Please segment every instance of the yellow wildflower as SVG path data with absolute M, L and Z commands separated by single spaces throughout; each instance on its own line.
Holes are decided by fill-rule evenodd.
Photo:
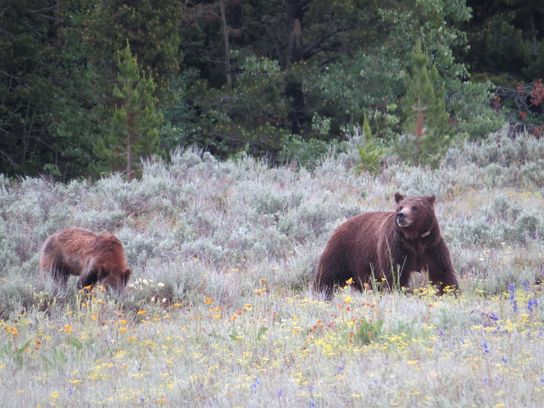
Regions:
M 15 337 L 18 335 L 18 330 L 15 326 L 11 326 L 7 325 L 5 327 L 6 332 L 10 334 Z
M 255 295 L 260 296 L 265 295 L 267 291 L 266 288 L 258 288 L 254 290 Z

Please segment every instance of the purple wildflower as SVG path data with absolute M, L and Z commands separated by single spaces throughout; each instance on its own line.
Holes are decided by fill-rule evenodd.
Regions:
M 257 393 L 256 392 L 257 387 L 260 383 L 260 379 L 257 377 L 253 383 L 252 383 L 250 387 L 252 395 L 253 394 Z
M 512 306 L 514 313 L 518 313 L 519 309 L 516 299 L 515 286 L 513 283 L 510 283 L 507 288 L 509 293 L 509 300 Z
M 533 298 L 529 300 L 527 304 L 528 311 L 531 313 L 535 310 L 538 305 L 538 300 L 535 298 Z

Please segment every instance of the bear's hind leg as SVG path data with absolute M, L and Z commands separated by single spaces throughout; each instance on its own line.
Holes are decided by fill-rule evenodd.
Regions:
M 50 269 L 51 276 L 55 284 L 54 295 L 65 295 L 67 288 L 67 284 L 70 274 L 69 270 L 61 264 L 54 264 Z

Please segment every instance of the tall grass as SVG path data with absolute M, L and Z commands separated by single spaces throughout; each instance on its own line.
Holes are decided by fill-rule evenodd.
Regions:
M 376 177 L 358 173 L 356 144 L 340 155 L 329 155 L 311 171 L 277 167 L 246 157 L 223 162 L 194 150 L 173 152 L 170 163 L 147 162 L 140 180 L 127 181 L 115 174 L 95 182 L 79 181 L 61 184 L 45 179 L 0 180 L 0 406 L 159 406 L 416 406 L 539 406 L 544 388 L 542 278 L 543 272 L 544 142 L 527 136 L 512 140 L 501 131 L 480 144 L 467 143 L 450 149 L 441 167 L 435 170 L 405 166 L 390 157 L 387 168 Z M 423 277 L 416 273 L 414 294 L 340 291 L 332 302 L 323 302 L 308 290 L 318 257 L 332 231 L 344 220 L 363 211 L 393 208 L 393 192 L 438 195 L 437 216 L 460 278 L 461 296 L 436 298 Z M 69 225 L 116 233 L 123 243 L 134 273 L 125 294 L 117 299 L 96 290 L 90 297 L 76 290 L 73 280 L 65 297 L 54 299 L 51 280 L 38 274 L 38 250 L 48 234 Z

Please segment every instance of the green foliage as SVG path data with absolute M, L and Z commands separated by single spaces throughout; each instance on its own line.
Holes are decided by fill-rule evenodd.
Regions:
M 192 107 L 190 103 L 190 87 L 198 80 L 198 72 L 195 69 L 183 71 L 171 84 L 171 91 L 172 97 L 166 105 L 161 110 L 164 117 L 164 123 L 161 129 L 160 139 L 162 149 L 167 152 L 174 150 L 179 146 L 186 146 L 196 143 L 203 138 L 199 124 L 198 113 Z
M 387 149 L 381 145 L 381 144 L 373 135 L 368 119 L 365 116 L 363 123 L 362 136 L 363 142 L 358 148 L 360 163 L 358 167 L 360 170 L 369 172 L 373 174 L 377 174 L 381 168 L 383 161 L 386 157 Z
M 465 73 L 464 67 L 453 60 L 452 48 L 463 44 L 464 39 L 458 25 L 469 17 L 469 10 L 462 1 L 447 2 L 442 0 L 412 1 L 401 4 L 397 2 L 339 1 L 313 1 L 305 5 L 274 0 L 263 3 L 245 2 L 239 6 L 227 4 L 227 23 L 238 24 L 244 35 L 244 41 L 234 36 L 230 39 L 231 50 L 230 63 L 234 76 L 232 88 L 222 89 L 224 82 L 221 27 L 218 19 L 212 17 L 217 10 L 215 5 L 202 2 L 200 12 L 207 17 L 199 19 L 195 7 L 186 12 L 198 21 L 209 36 L 192 27 L 184 27 L 184 34 L 188 44 L 186 48 L 187 63 L 196 62 L 195 67 L 206 65 L 204 86 L 199 85 L 193 105 L 208 118 L 202 122 L 214 122 L 213 128 L 199 121 L 198 128 L 202 130 L 199 143 L 205 146 L 219 146 L 220 150 L 235 150 L 247 145 L 240 135 L 242 128 L 254 135 L 250 125 L 233 126 L 246 119 L 238 95 L 251 95 L 254 109 L 252 113 L 261 127 L 263 121 L 287 134 L 297 134 L 303 139 L 339 137 L 345 125 L 356 126 L 364 115 L 369 119 L 377 137 L 391 138 L 400 130 L 396 98 L 405 92 L 404 79 L 414 43 L 419 37 L 433 55 L 439 71 L 450 81 L 455 77 Z M 263 58 L 277 63 L 279 69 L 275 86 L 279 96 L 270 91 L 272 100 L 264 102 L 261 93 L 266 86 L 255 82 L 255 77 L 248 78 L 247 73 L 253 71 L 251 59 L 258 61 Z M 254 140 L 249 143 L 249 153 L 259 153 L 264 149 L 273 154 L 280 150 L 273 144 L 258 144 Z M 326 118 L 330 125 L 330 131 L 319 134 L 315 126 L 317 118 Z M 247 87 L 257 89 L 256 95 L 248 91 Z M 222 124 L 220 132 L 216 124 Z M 268 109 L 261 108 L 266 102 Z
M 494 78 L 499 81 L 512 86 L 518 81 L 528 82 L 542 77 L 542 68 L 544 44 L 543 37 L 544 31 L 542 23 L 542 3 L 532 1 L 514 0 L 497 0 L 492 7 L 487 7 L 484 1 L 471 2 L 477 17 L 467 28 L 471 46 L 467 53 L 466 58 L 475 72 L 482 74 L 489 78 Z
M 60 75 L 56 63 L 55 34 L 56 28 L 49 10 L 49 0 L 5 0 L 0 8 L 0 164 L 0 171 L 11 175 L 40 172 L 44 164 L 55 162 L 55 157 L 47 147 L 52 142 L 47 131 L 51 121 L 50 107 L 53 103 L 58 84 L 48 79 Z M 34 10 L 45 10 L 41 14 Z
M 319 111 L 326 113 L 333 118 L 336 126 L 348 124 L 358 124 L 362 116 L 371 117 L 375 123 L 380 121 L 376 116 L 380 113 L 385 114 L 390 113 L 386 107 L 399 94 L 403 93 L 403 84 L 402 80 L 405 74 L 402 64 L 394 58 L 388 57 L 382 54 L 382 49 L 375 52 L 367 53 L 360 51 L 352 56 L 348 54 L 339 58 L 339 62 L 328 63 L 324 69 L 320 68 L 315 71 L 310 71 L 311 77 L 307 82 L 306 86 L 311 96 L 320 101 L 318 106 L 314 107 Z M 386 129 L 396 129 L 396 124 L 387 123 Z M 384 136 L 387 131 L 383 131 Z
M 96 176 L 99 172 L 110 169 L 97 164 L 96 147 L 97 141 L 107 137 L 112 110 L 115 103 L 112 97 L 113 84 L 115 80 L 115 52 L 123 47 L 128 39 L 140 58 L 142 68 L 160 82 L 161 103 L 167 100 L 167 88 L 172 77 L 178 72 L 181 59 L 179 29 L 183 5 L 180 1 L 168 2 L 139 1 L 135 4 L 124 1 L 102 2 L 94 0 L 62 0 L 55 2 L 37 0 L 9 1 L 0 9 L 0 25 L 4 34 L 0 38 L 0 84 L 2 97 L 0 101 L 0 171 L 12 174 L 31 174 L 46 173 L 64 179 L 82 176 Z
M 402 100 L 402 110 L 404 118 L 403 125 L 404 130 L 408 133 L 415 134 L 420 137 L 433 136 L 439 136 L 447 131 L 448 121 L 448 116 L 445 110 L 445 92 L 444 85 L 435 66 L 430 64 L 429 59 L 422 49 L 419 42 L 415 47 L 412 54 L 412 68 L 410 74 L 406 79 L 406 94 Z M 418 116 L 422 121 L 418 124 Z
M 285 135 L 282 141 L 282 147 L 278 155 L 279 162 L 288 163 L 294 162 L 302 167 L 311 168 L 315 167 L 325 156 L 329 151 L 331 147 L 327 142 L 315 138 L 305 139 L 296 135 Z
M 133 175 L 133 168 L 138 164 L 140 157 L 159 153 L 159 131 L 162 120 L 162 115 L 157 109 L 157 100 L 154 95 L 155 87 L 152 78 L 147 78 L 145 73 L 141 73 L 136 57 L 132 55 L 128 42 L 126 48 L 118 53 L 118 71 L 117 82 L 113 90 L 113 96 L 118 100 L 111 122 L 111 134 L 106 138 L 101 139 L 97 145 L 96 154 L 108 164 L 108 168 L 120 170 L 124 167 L 129 178 Z
M 444 156 L 455 139 L 450 135 L 445 135 L 441 137 L 425 137 L 421 140 L 412 134 L 402 134 L 397 137 L 392 144 L 392 149 L 401 160 L 413 165 L 420 165 L 435 168 L 439 166 Z
M 128 41 L 134 54 L 138 59 L 140 66 L 153 80 L 157 85 L 159 92 L 163 96 L 171 80 L 177 76 L 182 57 L 180 50 L 181 41 L 180 30 L 180 21 L 182 20 L 183 4 L 182 0 L 162 1 L 140 0 L 136 2 L 124 0 L 115 0 L 104 2 L 98 2 L 94 0 L 85 0 L 93 6 L 84 10 L 83 18 L 87 26 L 88 33 L 83 31 L 82 38 L 90 47 L 87 56 L 91 63 L 101 67 L 105 76 L 113 79 L 116 65 L 116 51 L 122 49 Z
M 412 69 L 410 74 L 406 79 L 407 92 L 401 102 L 404 119 L 403 126 L 405 132 L 415 136 L 415 157 L 411 157 L 417 163 L 430 163 L 434 165 L 438 164 L 442 154 L 446 152 L 450 141 L 448 125 L 448 115 L 445 110 L 445 89 L 442 81 L 435 66 L 430 64 L 427 56 L 423 51 L 420 43 L 417 43 L 412 54 Z
M 240 56 L 243 61 L 240 67 L 240 72 L 233 87 L 226 85 L 219 89 L 210 88 L 206 82 L 201 80 L 194 83 L 190 90 L 190 96 L 202 112 L 200 116 L 195 118 L 198 133 L 195 138 L 198 143 L 203 145 L 220 155 L 226 155 L 246 148 L 250 154 L 261 154 L 265 152 L 277 152 L 281 147 L 282 136 L 288 133 L 285 129 L 287 121 L 287 102 L 282 94 L 283 74 L 277 62 L 266 58 L 258 58 L 250 54 L 247 58 Z
M 466 137 L 473 139 L 481 139 L 498 130 L 505 124 L 505 117 L 499 112 L 494 111 L 490 105 L 493 94 L 493 84 L 487 81 L 482 82 L 470 81 L 459 81 L 452 84 L 448 101 L 448 109 L 455 113 L 455 123 L 454 128 L 458 135 L 458 139 Z
M 417 142 L 413 162 L 437 162 L 453 133 L 459 138 L 480 138 L 501 126 L 503 112 L 494 112 L 488 105 L 494 85 L 475 78 L 502 80 L 513 90 L 512 81 L 521 77 L 528 83 L 542 76 L 544 30 L 539 23 L 544 10 L 538 2 L 499 0 L 494 7 L 486 7 L 483 1 L 470 1 L 475 15 L 463 0 L 349 1 L 218 1 L 86 0 L 7 0 L 0 10 L 0 92 L 0 171 L 11 175 L 44 173 L 63 180 L 83 176 L 95 177 L 106 171 L 120 169 L 122 146 L 112 133 L 112 113 L 120 103 L 113 91 L 118 79 L 117 52 L 128 43 L 138 60 L 141 76 L 154 81 L 154 106 L 164 114 L 164 125 L 160 130 L 160 146 L 165 151 L 195 143 L 221 157 L 242 153 L 270 157 L 274 162 L 296 156 L 299 163 L 309 163 L 325 151 L 324 143 L 346 137 L 344 130 L 359 126 L 362 118 L 367 117 L 375 139 L 388 144 L 404 129 L 413 132 L 413 106 L 426 107 L 425 125 L 429 139 Z M 361 150 L 362 163 L 377 163 L 381 154 L 373 143 Z M 538 112 L 527 111 L 521 124 L 531 123 L 537 135 L 541 131 Z M 411 57 L 418 42 L 429 60 L 419 68 Z M 158 151 L 155 135 L 146 146 L 135 146 L 145 152 Z M 126 119 L 119 108 L 114 124 Z M 451 115 L 452 123 L 445 126 L 445 111 Z M 467 67 L 483 75 L 470 77 Z M 417 91 L 422 102 L 417 106 Z
M 329 135 L 331 130 L 331 119 L 326 117 L 322 117 L 318 114 L 317 113 L 313 115 L 312 120 L 312 131 L 318 135 L 322 137 L 325 137 Z
M 363 345 L 367 345 L 378 340 L 382 333 L 383 329 L 383 320 L 378 320 L 372 321 L 364 319 L 360 319 L 357 324 L 354 337 L 354 341 L 359 344 Z

